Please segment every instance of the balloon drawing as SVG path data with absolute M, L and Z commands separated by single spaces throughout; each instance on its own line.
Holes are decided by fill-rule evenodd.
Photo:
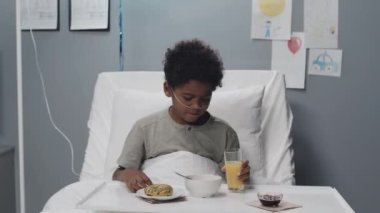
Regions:
M 294 54 L 296 54 L 299 50 L 302 45 L 302 42 L 300 38 L 298 37 L 293 36 L 289 41 L 288 39 L 288 47 L 290 51 Z

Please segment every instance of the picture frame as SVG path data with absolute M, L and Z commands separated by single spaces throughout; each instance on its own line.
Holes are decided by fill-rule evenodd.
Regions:
M 69 30 L 72 31 L 108 31 L 110 23 L 110 0 L 70 0 L 69 7 Z
M 21 0 L 21 30 L 26 31 L 26 30 L 41 31 L 55 31 L 59 30 L 59 0 Z

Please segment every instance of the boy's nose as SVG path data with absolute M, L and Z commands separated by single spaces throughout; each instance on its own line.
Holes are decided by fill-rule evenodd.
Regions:
M 200 109 L 198 110 L 204 109 L 208 107 L 208 104 L 207 104 L 201 100 L 197 100 L 199 101 L 194 101 L 194 103 L 192 103 L 192 108 L 195 109 Z

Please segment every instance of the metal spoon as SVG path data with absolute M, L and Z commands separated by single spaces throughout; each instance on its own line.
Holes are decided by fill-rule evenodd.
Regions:
M 192 178 L 189 177 L 185 175 L 179 173 L 175 171 L 176 174 L 187 179 L 191 180 Z

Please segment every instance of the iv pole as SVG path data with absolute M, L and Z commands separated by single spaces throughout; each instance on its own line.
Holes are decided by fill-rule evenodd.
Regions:
M 21 0 L 15 0 L 16 6 L 15 5 L 16 14 L 16 54 L 17 60 L 16 58 L 17 64 L 17 101 L 18 123 L 18 144 L 17 148 L 18 164 L 18 175 L 16 174 L 16 178 L 18 176 L 18 200 L 17 198 L 18 208 L 18 213 L 25 213 L 25 193 L 24 160 L 24 140 L 23 117 L 23 95 L 22 86 L 23 82 L 22 77 L 22 61 L 21 27 Z

